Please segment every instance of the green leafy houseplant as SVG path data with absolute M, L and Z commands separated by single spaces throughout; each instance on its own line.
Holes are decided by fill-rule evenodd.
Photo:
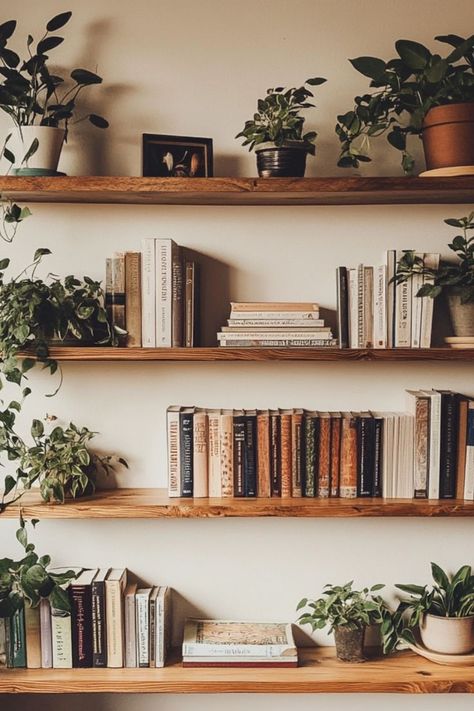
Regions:
M 474 101 L 474 35 L 465 39 L 453 34 L 435 37 L 438 41 L 451 47 L 446 56 L 434 54 L 420 43 L 408 40 L 400 40 L 395 43 L 397 57 L 388 61 L 366 55 L 350 60 L 355 69 L 370 79 L 370 86 L 374 91 L 355 98 L 355 108 L 338 116 L 336 131 L 341 143 L 341 150 L 338 166 L 343 167 L 359 167 L 360 162 L 369 162 L 370 139 L 385 135 L 390 145 L 402 152 L 402 166 L 405 173 L 412 173 L 414 161 L 407 147 L 407 136 L 412 135 L 422 135 L 424 118 L 433 107 Z
M 369 625 L 378 624 L 382 626 L 384 653 L 389 653 L 395 648 L 398 641 L 397 626 L 397 618 L 393 615 L 382 597 L 377 592 L 384 588 L 384 584 L 378 584 L 360 591 L 352 589 L 353 581 L 341 586 L 325 585 L 322 597 L 312 601 L 304 597 L 299 603 L 296 609 L 310 608 L 299 616 L 298 622 L 302 624 L 309 624 L 314 631 L 328 627 L 330 632 L 335 632 L 337 657 L 345 661 L 364 661 L 363 647 L 365 630 Z
M 38 484 L 42 498 L 47 502 L 63 503 L 67 497 L 75 498 L 93 494 L 96 488 L 97 478 L 100 473 L 108 475 L 119 465 L 129 468 L 126 459 L 113 455 L 100 455 L 90 449 L 90 442 L 97 433 L 71 423 L 65 428 L 55 425 L 50 432 L 46 432 L 43 423 L 39 420 L 34 420 L 31 427 L 32 447 L 15 433 L 15 403 L 10 403 L 9 409 L 0 413 L 0 449 L 6 456 L 8 463 L 14 462 L 18 463 L 15 473 L 5 476 L 3 497 L 0 506 L 0 511 L 19 500 L 25 492 Z M 46 418 L 51 422 L 57 420 L 53 415 Z
M 28 542 L 26 527 L 24 520 L 20 518 L 20 527 L 15 534 L 24 551 L 24 556 L 18 561 L 8 558 L 0 559 L 0 618 L 10 617 L 25 605 L 36 607 L 42 598 L 48 598 L 52 607 L 66 612 L 70 610 L 69 598 L 63 587 L 76 577 L 74 571 L 70 570 L 59 573 L 49 569 L 51 561 L 50 556 L 44 555 L 40 557 L 36 552 L 34 544 Z M 33 526 L 37 523 L 36 519 L 32 521 Z

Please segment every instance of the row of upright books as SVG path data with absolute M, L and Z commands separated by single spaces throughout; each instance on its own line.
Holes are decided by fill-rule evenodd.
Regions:
M 408 404 L 406 412 L 326 412 L 297 409 L 269 410 L 227 410 L 172 406 L 167 410 L 169 496 L 174 497 L 315 497 L 456 498 L 474 500 L 474 401 L 451 391 L 407 391 Z
M 407 281 L 397 284 L 392 280 L 396 273 L 398 263 L 405 251 L 388 250 L 386 254 L 386 263 L 377 267 L 360 264 L 355 269 L 343 266 L 337 268 L 337 306 L 339 345 L 343 348 L 429 348 L 431 344 L 433 313 L 433 299 L 429 297 L 418 297 L 417 293 L 422 286 L 430 281 L 431 277 L 416 274 Z M 440 255 L 436 253 L 421 253 L 416 252 L 415 256 L 420 258 L 425 266 L 435 271 L 438 269 Z
M 134 582 L 127 582 L 127 569 L 94 569 L 81 571 L 68 587 L 70 606 L 69 612 L 51 607 L 49 600 L 43 597 L 38 607 L 25 606 L 17 611 L 9 618 L 0 618 L 0 659 L 4 659 L 8 667 L 20 668 L 147 667 L 162 667 L 165 663 L 170 640 L 171 624 L 171 601 L 170 590 L 167 586 L 140 587 Z
M 227 326 L 223 326 L 217 336 L 219 346 L 226 347 L 322 347 L 335 346 L 336 342 L 330 329 L 320 317 L 318 303 L 307 302 L 231 302 L 231 311 Z
M 145 238 L 142 242 L 142 252 L 118 252 L 106 260 L 106 278 L 105 303 L 110 322 L 123 333 L 123 344 L 132 347 L 194 347 L 199 345 L 200 334 L 199 279 L 199 264 L 186 257 L 186 252 L 170 238 Z

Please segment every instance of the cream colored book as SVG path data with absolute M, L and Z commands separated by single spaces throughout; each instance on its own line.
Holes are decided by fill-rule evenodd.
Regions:
M 27 666 L 29 668 L 41 668 L 41 644 L 40 621 L 40 610 L 39 606 L 34 608 L 27 605 L 25 605 L 25 624 L 26 644 Z
M 187 619 L 185 623 L 183 646 L 183 657 L 241 657 L 264 658 L 269 659 L 277 657 L 297 658 L 297 651 L 292 632 L 292 625 L 285 623 L 259 622 L 249 622 L 217 620 Z
M 208 482 L 208 416 L 206 410 L 200 408 L 196 408 L 193 420 L 193 496 L 196 498 L 203 498 L 208 497 L 209 493 Z
M 221 480 L 221 497 L 233 497 L 233 410 L 223 410 L 220 417 L 220 458 Z
M 209 497 L 221 498 L 222 494 L 221 467 L 221 454 L 220 447 L 221 429 L 220 427 L 221 409 L 212 409 L 207 411 L 208 415 L 208 431 L 209 435 L 208 444 L 208 466 L 209 488 Z
M 124 592 L 127 580 L 127 569 L 112 569 L 105 580 L 106 602 L 107 651 L 107 666 L 113 668 L 118 668 L 123 667 L 124 663 L 125 640 L 124 639 Z

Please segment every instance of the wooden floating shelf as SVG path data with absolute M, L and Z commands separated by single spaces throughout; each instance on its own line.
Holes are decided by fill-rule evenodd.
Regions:
M 455 500 L 395 499 L 361 498 L 354 499 L 268 498 L 194 498 L 169 498 L 165 489 L 143 488 L 125 488 L 99 491 L 94 496 L 81 499 L 68 500 L 63 504 L 45 504 L 37 492 L 26 492 L 21 501 L 21 510 L 24 518 L 57 519 L 128 519 L 183 518 L 270 517 L 333 518 L 346 517 L 355 518 L 380 517 L 474 517 L 474 501 Z M 0 514 L 0 518 L 17 518 L 20 510 L 19 505 L 12 505 Z
M 214 347 L 194 348 L 162 348 L 78 347 L 65 347 L 50 348 L 50 356 L 59 361 L 169 361 L 174 362 L 227 361 L 233 362 L 294 361 L 341 361 L 345 362 L 406 361 L 474 361 L 474 349 L 461 349 L 441 348 L 419 349 L 404 348 L 394 349 L 350 349 L 328 348 L 233 348 Z
M 407 693 L 411 694 L 432 693 L 472 693 L 474 689 L 474 667 L 455 667 L 436 665 L 408 651 L 359 664 L 350 664 L 337 661 L 333 648 L 300 649 L 300 666 L 296 669 L 279 669 L 183 668 L 179 661 L 173 661 L 163 669 L 80 669 L 66 670 L 58 669 L 36 670 L 0 669 L 0 693 L 204 693 Z
M 413 178 L 399 177 L 367 177 L 274 178 L 270 179 L 248 178 L 166 178 L 77 176 L 44 178 L 0 176 L 0 194 L 4 197 L 23 202 L 68 203 L 174 204 L 187 205 L 337 205 L 470 203 L 474 201 L 474 180 L 472 176 L 442 178 L 438 177 Z

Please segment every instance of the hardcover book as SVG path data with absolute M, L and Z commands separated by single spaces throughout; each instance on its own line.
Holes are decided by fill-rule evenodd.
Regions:
M 50 603 L 47 598 L 42 598 L 39 605 L 40 617 L 40 631 L 41 653 L 41 668 L 52 668 L 53 664 L 52 641 L 51 618 L 51 612 Z
M 180 412 L 181 408 L 178 406 L 170 406 L 167 410 L 167 437 L 168 459 L 168 493 L 170 497 L 181 497 L 181 470 L 180 427 Z
M 196 408 L 193 421 L 193 496 L 197 498 L 208 497 L 209 493 L 208 486 L 208 417 L 206 411 L 201 408 Z
M 233 459 L 233 414 L 232 410 L 223 410 L 220 416 L 220 463 L 221 485 L 221 497 L 233 497 L 233 484 L 234 480 Z
M 41 643 L 40 620 L 40 613 L 39 606 L 33 607 L 26 605 L 24 609 L 25 617 L 26 654 L 27 668 L 41 668 Z
M 127 333 L 127 346 L 132 347 L 141 347 L 142 343 L 142 307 L 141 262 L 141 253 L 137 252 L 125 252 L 125 325 Z
M 123 667 L 124 663 L 124 606 L 123 593 L 126 586 L 127 578 L 127 569 L 112 569 L 105 580 L 106 596 L 107 647 L 108 667 L 115 668 Z
M 93 652 L 93 658 L 92 667 L 103 668 L 107 667 L 107 651 L 106 628 L 106 612 L 105 589 L 105 581 L 109 572 L 109 568 L 101 568 L 97 573 L 92 582 L 91 590 L 92 596 L 92 630 Z
M 125 661 L 124 666 L 128 668 L 135 668 L 138 666 L 137 661 L 137 651 L 136 600 L 137 582 L 128 583 L 124 591 L 124 611 L 125 645 Z
M 136 592 L 135 600 L 136 618 L 137 659 L 137 667 L 149 667 L 150 661 L 150 646 L 149 642 L 150 624 L 150 597 L 152 590 L 151 588 L 138 588 Z
M 156 347 L 157 343 L 156 338 L 156 301 L 155 297 L 156 285 L 155 242 L 154 238 L 146 238 L 142 240 L 142 271 L 141 275 L 142 293 L 142 341 L 143 347 Z
M 281 487 L 281 498 L 290 498 L 292 495 L 292 441 L 291 430 L 292 410 L 279 410 L 280 419 L 280 465 Z
M 73 668 L 89 667 L 93 667 L 93 634 L 92 630 L 93 626 L 92 611 L 92 583 L 98 571 L 96 568 L 92 570 L 84 570 L 75 580 L 71 581 L 69 588 L 69 595 L 71 606 L 72 653 Z
M 257 460 L 258 480 L 257 488 L 259 497 L 269 498 L 271 495 L 271 473 L 270 450 L 270 415 L 269 410 L 260 410 L 257 415 L 257 428 L 258 456 Z

